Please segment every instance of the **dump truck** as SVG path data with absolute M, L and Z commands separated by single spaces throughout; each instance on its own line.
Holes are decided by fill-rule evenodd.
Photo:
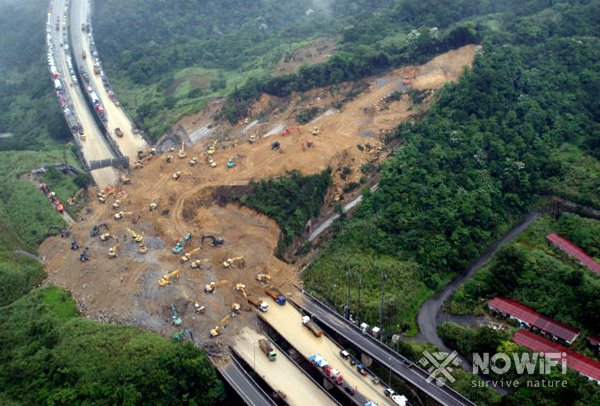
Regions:
M 268 303 L 265 302 L 259 299 L 258 299 L 248 296 L 247 301 L 251 304 L 258 308 L 259 310 L 263 312 L 267 312 L 268 310 Z
M 275 361 L 277 357 L 277 355 L 272 346 L 270 342 L 266 339 L 259 339 L 259 346 L 262 352 L 267 356 L 270 361 Z
M 265 288 L 265 293 L 266 293 L 274 299 L 277 304 L 281 305 L 285 305 L 286 301 L 286 300 L 285 296 L 280 293 L 279 291 L 272 287 L 268 288 Z
M 320 337 L 323 335 L 323 331 L 314 321 L 313 322 L 309 316 L 303 316 L 302 319 L 302 324 L 310 330 L 316 337 Z

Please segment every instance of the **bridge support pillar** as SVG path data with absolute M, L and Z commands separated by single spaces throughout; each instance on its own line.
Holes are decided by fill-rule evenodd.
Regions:
M 368 368 L 372 365 L 373 359 L 368 355 L 364 353 L 361 353 L 361 363 L 367 368 Z

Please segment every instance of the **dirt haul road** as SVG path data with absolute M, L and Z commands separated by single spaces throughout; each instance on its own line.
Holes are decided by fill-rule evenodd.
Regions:
M 90 262 L 79 262 L 79 253 L 69 250 L 69 240 L 49 237 L 40 248 L 40 254 L 45 257 L 50 282 L 71 290 L 83 313 L 94 319 L 135 324 L 166 334 L 173 332 L 170 305 L 174 305 L 182 318 L 184 327 L 194 330 L 197 341 L 209 341 L 209 332 L 230 310 L 232 302 L 242 303 L 243 312 L 232 319 L 221 337 L 229 341 L 241 327 L 257 322 L 253 312 L 233 286 L 243 282 L 251 294 L 260 295 L 265 287 L 256 280 L 257 273 L 268 273 L 272 278 L 271 283 L 287 294 L 292 291 L 291 284 L 296 281 L 298 270 L 276 258 L 274 254 L 280 232 L 275 222 L 248 209 L 231 204 L 222 204 L 230 186 L 247 184 L 249 180 L 284 174 L 288 170 L 296 169 L 305 174 L 317 173 L 330 165 L 334 171 L 334 189 L 341 189 L 344 182 L 357 181 L 361 176 L 360 163 L 381 161 L 388 152 L 372 148 L 357 148 L 357 144 L 382 145 L 376 137 L 363 137 L 360 132 L 368 129 L 376 133 L 393 127 L 414 112 L 405 94 L 400 101 L 384 102 L 381 98 L 397 89 L 406 74 L 405 68 L 373 80 L 371 89 L 357 96 L 340 111 L 322 116 L 317 122 L 321 127 L 318 137 L 311 135 L 312 124 L 298 133 L 284 136 L 274 135 L 250 144 L 234 140 L 229 145 L 219 144 L 214 155 L 207 155 L 207 145 L 197 145 L 187 151 L 187 158 L 179 160 L 175 150 L 172 162 L 167 164 L 164 156 L 151 156 L 143 160 L 143 168 L 133 170 L 130 183 L 108 198 L 107 205 L 94 201 L 83 211 L 81 221 L 72 226 L 72 232 L 82 247 L 89 246 Z M 456 80 L 465 66 L 473 62 L 475 46 L 466 46 L 418 68 L 415 80 L 427 81 L 429 87 L 440 88 L 447 80 Z M 226 240 L 224 246 L 216 248 L 207 243 L 185 264 L 180 263 L 180 256 L 172 253 L 171 248 L 187 232 L 192 232 L 193 240 L 184 247 L 186 252 L 200 245 L 199 238 L 203 233 L 221 236 Z M 298 107 L 292 103 L 287 110 L 256 128 L 263 134 L 281 123 L 291 126 Z M 107 223 L 109 232 L 119 239 L 104 242 L 90 236 L 92 226 Z M 148 252 L 141 255 L 127 228 L 143 235 Z M 227 269 L 221 264 L 226 258 L 244 256 L 246 266 Z M 182 272 L 166 286 L 158 287 L 160 276 L 177 269 Z M 328 89 L 320 89 L 321 99 L 312 98 L 307 104 L 334 102 Z M 210 264 L 200 269 L 190 269 L 190 262 L 202 258 L 210 258 Z M 224 280 L 213 295 L 204 293 L 204 284 Z M 125 216 L 119 220 L 112 218 L 116 211 L 111 206 L 118 198 Z M 343 182 L 338 171 L 346 165 L 355 169 Z M 207 307 L 203 314 L 195 313 L 190 300 Z M 107 256 L 108 248 L 118 247 L 118 257 L 111 259 Z M 419 76 L 420 69 L 437 78 L 435 82 Z M 313 141 L 315 146 L 302 151 L 301 141 Z M 271 141 L 280 141 L 282 149 L 271 151 Z M 240 132 L 247 124 L 240 123 L 230 133 Z M 235 158 L 236 166 L 228 170 L 226 162 Z M 192 167 L 189 162 L 192 157 L 198 157 L 198 164 Z M 217 165 L 214 169 L 206 163 L 213 158 Z M 180 170 L 180 178 L 174 181 L 173 174 Z M 157 209 L 149 211 L 150 203 L 156 203 Z M 377 101 L 380 108 L 368 108 Z
M 260 348 L 258 343 L 259 339 L 267 339 L 262 335 L 257 333 L 247 326 L 235 337 L 233 347 L 236 351 L 269 385 L 274 390 L 285 395 L 285 402 L 291 406 L 313 405 L 324 406 L 333 406 L 337 404 L 327 394 L 300 370 L 283 354 L 276 350 L 277 356 L 276 361 L 270 361 Z

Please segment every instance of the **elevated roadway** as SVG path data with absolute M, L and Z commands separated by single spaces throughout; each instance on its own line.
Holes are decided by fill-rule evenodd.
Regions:
M 234 389 L 248 406 L 277 406 L 269 397 L 254 381 L 237 361 L 234 359 L 225 366 L 218 368 L 219 371 L 223 377 Z

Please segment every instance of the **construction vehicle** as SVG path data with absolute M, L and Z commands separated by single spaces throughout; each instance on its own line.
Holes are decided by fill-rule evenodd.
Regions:
M 222 264 L 226 269 L 230 268 L 236 264 L 239 268 L 243 268 L 245 264 L 244 258 L 243 256 L 239 256 L 239 257 L 228 258 L 222 262 Z
M 48 236 L 52 235 L 51 234 L 54 230 L 58 231 L 61 238 L 65 238 L 69 236 L 70 236 L 70 232 L 68 228 L 62 228 L 58 226 L 52 225 L 48 227 L 46 235 Z
M 127 228 L 127 231 L 131 234 L 132 238 L 135 242 L 142 243 L 144 239 L 143 234 L 139 234 L 137 233 L 133 230 L 129 228 Z
M 99 237 L 101 241 L 107 241 L 113 237 L 110 233 L 106 232 L 106 233 L 100 235 L 100 237 Z
M 178 153 L 178 157 L 179 159 L 183 159 L 187 157 L 187 156 L 184 151 L 185 151 L 185 147 L 184 142 L 182 142 L 181 147 L 181 148 Z
M 82 53 L 82 58 L 85 59 L 86 59 L 87 55 L 85 50 L 83 50 Z
M 140 254 L 146 254 L 148 250 L 147 248 L 144 244 L 140 244 L 137 251 Z
M 217 164 L 212 158 L 208 160 L 208 163 L 209 167 L 214 168 L 218 165 Z
M 113 216 L 115 220 L 117 220 L 121 219 L 125 216 L 133 216 L 133 212 L 126 212 L 120 211 L 116 213 L 115 212 L 114 216 Z
M 193 303 L 195 312 L 201 314 L 199 313 L 204 313 L 205 309 L 205 306 L 201 306 L 197 301 L 193 300 L 192 300 L 188 302 L 191 303 Z
M 182 324 L 182 320 L 179 316 L 174 305 L 171 305 L 172 317 L 172 321 L 173 325 L 178 326 Z
M 241 312 L 241 306 L 240 304 L 233 302 L 230 308 L 233 313 L 238 314 Z
M 153 203 L 150 203 L 149 207 L 149 211 L 153 211 L 157 209 L 158 206 L 157 203 L 151 202 Z
M 80 247 L 78 243 L 75 238 L 76 237 L 73 237 L 71 243 L 71 250 L 78 250 Z
M 323 357 L 317 353 L 309 356 L 308 358 L 310 362 L 318 368 L 324 377 L 325 377 L 333 383 L 338 384 L 343 384 L 343 378 L 340 372 L 336 369 L 331 366 Z
M 206 293 L 214 293 L 216 288 L 220 286 L 227 285 L 231 283 L 230 281 L 226 280 L 220 280 L 216 282 L 214 282 L 214 281 L 209 284 L 205 285 L 205 287 L 204 289 Z
M 88 251 L 89 247 L 85 247 L 83 251 L 81 253 L 79 258 L 81 262 L 85 262 L 89 261 Z
M 115 127 L 115 134 L 117 137 L 122 138 L 124 134 L 122 130 L 121 129 L 117 127 L 116 129 Z
M 181 257 L 180 261 L 183 263 L 187 262 L 189 261 L 191 256 L 196 253 L 200 251 L 201 249 L 199 246 L 191 251 L 186 253 Z
M 256 279 L 257 281 L 262 282 L 267 282 L 271 280 L 271 279 L 270 275 L 262 273 L 261 274 L 257 274 Z
M 102 203 L 106 203 L 107 200 L 109 196 L 115 193 L 116 193 L 116 189 L 113 188 L 109 186 L 105 188 L 105 189 L 98 193 L 98 200 Z
M 230 158 L 227 163 L 227 168 L 231 169 L 232 168 L 236 166 L 235 158 Z
M 116 199 L 114 203 L 112 204 L 112 208 L 116 210 L 117 209 L 121 206 L 121 201 L 120 199 Z
M 182 173 L 181 171 L 177 171 L 172 175 L 172 179 L 177 180 L 181 179 Z
M 108 257 L 111 258 L 115 258 L 118 256 L 118 252 L 120 248 L 120 244 L 118 240 L 115 237 L 116 243 L 113 247 L 109 248 L 108 253 Z
M 248 143 L 253 144 L 258 140 L 258 136 L 254 133 L 248 138 Z
M 194 167 L 194 166 L 199 163 L 197 162 L 199 161 L 198 157 L 194 156 L 189 162 L 190 166 Z
M 201 267 L 204 263 L 210 263 L 210 258 L 203 258 L 205 259 L 200 259 L 196 260 L 191 263 L 191 268 L 193 269 L 197 269 Z
M 319 134 L 321 130 L 321 125 L 317 126 L 314 126 L 312 132 L 311 132 L 313 136 L 315 136 L 319 135 Z
M 271 150 L 279 150 L 281 147 L 281 145 L 279 141 L 275 141 L 271 143 Z
M 214 247 L 222 246 L 224 244 L 225 240 L 221 237 L 216 237 L 212 235 L 203 235 L 201 241 L 201 247 L 203 244 L 205 239 L 208 238 L 212 240 L 212 241 L 211 245 Z
M 268 304 L 266 303 L 261 300 L 250 297 L 247 292 L 244 284 L 239 283 L 235 285 L 235 287 L 236 291 L 241 292 L 246 300 L 247 300 L 247 302 L 253 305 L 263 312 L 267 312 L 268 310 Z
M 172 339 L 175 341 L 183 341 L 186 337 L 188 334 L 193 341 L 193 339 L 192 330 L 186 329 L 184 330 L 179 331 L 181 332 L 173 332 L 172 335 Z
M 215 328 L 210 331 L 211 338 L 212 337 L 216 337 L 220 335 L 229 322 L 230 318 L 229 314 L 221 320 Z
M 277 359 L 277 355 L 275 351 L 274 352 L 273 347 L 270 342 L 266 339 L 263 338 L 258 340 L 259 346 L 262 352 L 267 356 L 270 361 L 274 361 Z
M 213 155 L 216 151 L 216 146 L 218 142 L 218 140 L 215 140 L 212 145 L 208 147 L 207 154 L 209 155 Z
M 277 289 L 271 286 L 264 289 L 265 293 L 266 293 L 275 300 L 275 302 L 279 304 L 280 305 L 285 305 L 286 303 L 286 297 L 280 293 Z
M 182 238 L 172 249 L 173 254 L 180 254 L 183 250 L 184 247 L 187 242 L 191 240 L 192 234 L 188 232 Z
M 80 197 L 84 190 L 83 188 L 77 191 L 75 195 L 67 199 L 67 203 L 71 206 L 73 206 L 77 204 L 78 202 L 79 197 Z
M 173 159 L 173 155 L 169 154 L 167 156 L 166 154 L 165 161 L 167 163 L 171 163 Z
M 289 127 L 284 129 L 279 135 L 281 136 L 285 136 L 291 134 L 292 131 L 296 131 L 299 133 L 301 133 L 301 128 L 298 126 L 294 126 L 296 127 Z
M 122 184 L 129 184 L 131 181 L 131 179 L 124 174 L 122 174 L 119 179 Z
M 90 236 L 93 237 L 94 237 L 98 236 L 101 230 L 101 228 L 106 228 L 104 229 L 108 230 L 108 225 L 105 223 L 102 224 L 94 226 L 90 232 Z
M 368 372 L 365 367 L 362 363 L 358 363 L 356 366 L 356 369 L 361 375 L 366 376 L 368 375 Z
M 320 337 L 323 335 L 323 331 L 319 326 L 314 323 L 309 316 L 303 316 L 302 319 L 302 324 L 310 330 L 315 336 L 316 337 Z
M 163 275 L 159 282 L 159 286 L 165 286 L 169 284 L 170 284 L 170 279 L 174 277 L 178 279 L 180 275 L 180 270 L 178 269 L 176 270 L 171 272 L 167 274 Z

